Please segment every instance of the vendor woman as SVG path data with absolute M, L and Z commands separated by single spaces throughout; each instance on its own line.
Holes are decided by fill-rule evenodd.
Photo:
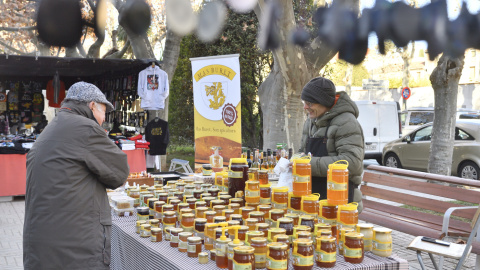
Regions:
M 321 199 L 327 199 L 327 173 L 328 165 L 340 160 L 344 160 L 348 161 L 349 180 L 348 193 L 348 202 L 359 202 L 358 209 L 359 213 L 363 208 L 361 200 L 361 193 L 358 188 L 362 179 L 364 151 L 364 138 L 361 126 L 357 120 L 359 113 L 357 106 L 350 98 L 346 92 L 336 92 L 336 88 L 332 81 L 322 77 L 318 77 L 313 79 L 305 85 L 302 91 L 301 98 L 308 116 L 305 122 L 302 134 L 301 146 L 298 152 L 311 153 L 312 157 L 311 163 L 312 171 L 312 192 L 321 194 Z

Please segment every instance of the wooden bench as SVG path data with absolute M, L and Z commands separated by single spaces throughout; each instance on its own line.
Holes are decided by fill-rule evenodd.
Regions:
M 442 229 L 444 222 L 444 216 L 425 213 L 422 209 L 432 210 L 444 214 L 450 207 L 460 207 L 465 206 L 450 202 L 440 197 L 477 204 L 480 202 L 480 192 L 466 188 L 480 188 L 480 181 L 463 179 L 456 177 L 439 175 L 375 165 L 370 165 L 364 173 L 362 187 L 364 211 L 359 215 L 359 219 L 375 224 L 416 236 L 426 236 L 439 239 L 443 238 Z M 468 236 L 472 230 L 471 223 L 450 219 L 447 225 L 449 237 Z M 478 206 L 474 206 L 469 209 L 461 209 L 453 211 L 450 215 L 469 219 L 473 219 Z M 474 242 L 472 252 L 480 255 L 480 243 Z M 416 207 L 421 209 L 408 209 L 398 206 L 398 204 Z M 401 189 L 418 193 L 406 194 L 394 189 Z M 446 215 L 446 221 L 451 210 Z M 397 204 L 392 206 L 392 202 Z

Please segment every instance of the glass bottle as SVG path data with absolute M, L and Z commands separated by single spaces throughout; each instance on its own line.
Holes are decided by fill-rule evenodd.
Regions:
M 247 163 L 249 168 L 253 167 L 252 166 L 251 153 L 249 148 L 247 151 Z
M 364 257 L 364 250 L 363 235 L 359 233 L 353 232 L 345 234 L 344 251 L 344 257 L 345 261 L 353 264 L 360 263 L 363 261 Z
M 162 240 L 162 229 L 160 228 L 152 228 L 151 231 L 151 236 L 150 238 L 151 242 L 161 242 Z
M 228 173 L 228 191 L 230 196 L 235 197 L 237 191 L 245 192 L 245 182 L 248 181 L 248 166 L 246 160 L 237 158 L 230 159 L 230 163 L 231 161 L 230 169 Z
M 261 269 L 266 267 L 267 247 L 267 238 L 263 237 L 256 237 L 251 239 L 251 245 L 249 245 L 255 249 L 254 253 L 255 257 L 255 268 L 257 269 Z
M 267 158 L 267 154 L 264 150 L 262 157 L 261 169 L 263 170 L 267 170 L 268 172 L 268 163 Z
M 260 169 L 259 154 L 258 149 L 255 150 L 253 165 L 252 163 L 252 168 L 255 168 Z

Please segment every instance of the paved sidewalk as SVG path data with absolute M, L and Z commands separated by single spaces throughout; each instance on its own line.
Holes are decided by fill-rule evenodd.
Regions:
M 0 269 L 4 270 L 19 269 L 23 269 L 22 239 L 24 215 L 24 197 L 15 197 L 15 200 L 8 202 L 0 202 Z M 416 253 L 405 248 L 413 240 L 414 236 L 413 236 L 396 231 L 393 232 L 394 253 L 403 258 L 409 261 L 409 269 L 421 269 L 417 260 Z M 474 269 L 475 259 L 475 255 L 469 257 L 463 269 Z M 454 269 L 456 262 L 455 260 L 446 259 L 444 269 Z M 427 269 L 434 269 L 434 268 L 427 254 L 423 256 L 424 263 L 426 263 Z

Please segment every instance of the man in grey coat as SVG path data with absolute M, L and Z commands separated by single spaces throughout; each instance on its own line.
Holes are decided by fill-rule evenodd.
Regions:
M 352 101 L 346 92 L 336 92 L 336 88 L 332 81 L 322 77 L 318 77 L 313 79 L 305 85 L 301 95 L 305 110 L 308 114 L 308 118 L 305 122 L 303 130 L 300 152 L 308 153 L 312 154 L 311 166 L 312 170 L 312 192 L 321 194 L 321 199 L 327 199 L 327 175 L 328 165 L 340 160 L 346 160 L 348 163 L 349 176 L 348 193 L 348 202 L 359 202 L 358 209 L 360 213 L 363 208 L 359 186 L 362 180 L 364 151 L 364 138 L 362 128 L 357 120 L 359 111 L 354 101 Z
M 122 185 L 128 176 L 129 168 L 126 155 L 110 140 L 101 126 L 105 118 L 105 112 L 113 110 L 113 106 L 95 85 L 79 81 L 71 86 L 57 115 L 41 134 L 27 156 L 27 182 L 25 204 L 25 216 L 23 240 L 24 262 L 24 269 L 109 269 L 110 253 L 111 212 L 105 188 L 114 189 Z

